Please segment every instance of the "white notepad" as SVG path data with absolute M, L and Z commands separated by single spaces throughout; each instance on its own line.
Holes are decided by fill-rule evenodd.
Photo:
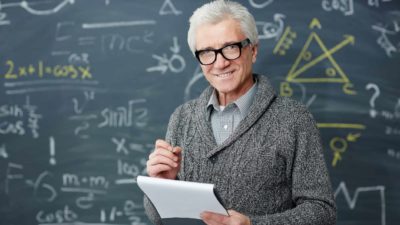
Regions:
M 142 191 L 146 194 L 156 208 L 162 219 L 169 218 L 185 218 L 200 219 L 200 214 L 205 211 L 209 211 L 225 215 L 228 215 L 227 211 L 218 200 L 214 192 L 214 185 L 202 183 L 165 179 L 142 176 L 137 176 L 137 182 Z

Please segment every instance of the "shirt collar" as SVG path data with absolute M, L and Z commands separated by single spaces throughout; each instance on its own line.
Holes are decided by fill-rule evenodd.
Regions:
M 235 104 L 239 109 L 240 112 L 243 117 L 244 118 L 247 114 L 249 110 L 253 100 L 254 96 L 257 91 L 258 83 L 257 79 L 255 79 L 255 82 L 251 88 L 243 95 L 232 103 L 230 104 Z M 220 111 L 219 104 L 217 97 L 216 90 L 214 89 L 210 98 L 207 105 L 207 109 L 211 112 L 212 112 L 211 108 L 212 109 L 219 111 Z

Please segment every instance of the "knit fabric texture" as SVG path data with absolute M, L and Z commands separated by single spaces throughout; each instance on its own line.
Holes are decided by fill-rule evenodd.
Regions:
M 336 223 L 336 208 L 328 173 L 324 159 L 320 136 L 314 119 L 305 106 L 290 98 L 277 96 L 274 91 L 272 86 L 266 77 L 254 74 L 254 78 L 260 83 L 252 105 L 247 115 L 239 124 L 233 133 L 220 145 L 216 143 L 208 117 L 207 104 L 213 90 L 210 86 L 197 98 L 179 106 L 171 116 L 166 135 L 166 140 L 174 146 L 181 146 L 183 150 L 183 158 L 180 171 L 177 179 L 214 184 L 224 206 L 228 209 L 233 209 L 245 215 L 250 217 L 252 225 L 330 225 Z M 154 224 L 161 224 L 160 217 L 149 200 L 145 197 L 144 204 L 147 215 Z

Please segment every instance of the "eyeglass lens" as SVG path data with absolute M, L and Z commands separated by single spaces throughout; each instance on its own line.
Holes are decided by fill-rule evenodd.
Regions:
M 233 60 L 239 58 L 241 54 L 241 49 L 250 43 L 248 39 L 245 40 L 241 42 L 228 45 L 220 49 L 214 50 L 203 50 L 198 52 L 198 58 L 201 64 L 205 65 L 209 65 L 215 62 L 216 60 L 217 54 L 220 53 L 225 59 L 229 60 Z

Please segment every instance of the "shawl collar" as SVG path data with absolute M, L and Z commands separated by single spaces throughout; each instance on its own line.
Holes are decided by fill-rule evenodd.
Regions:
M 208 119 L 207 103 L 212 93 L 213 89 L 211 86 L 205 89 L 201 95 L 200 95 L 198 103 L 195 108 L 195 112 L 196 118 L 195 122 L 200 134 L 205 134 L 201 138 L 203 141 L 207 151 L 206 156 L 210 158 L 226 147 L 232 144 L 235 140 L 249 129 L 265 112 L 276 97 L 274 90 L 267 77 L 261 75 L 253 74 L 254 78 L 258 80 L 259 83 L 257 92 L 254 97 L 253 102 L 250 107 L 249 113 L 247 115 L 239 124 L 235 130 L 221 145 L 217 145 L 212 130 L 211 123 Z

